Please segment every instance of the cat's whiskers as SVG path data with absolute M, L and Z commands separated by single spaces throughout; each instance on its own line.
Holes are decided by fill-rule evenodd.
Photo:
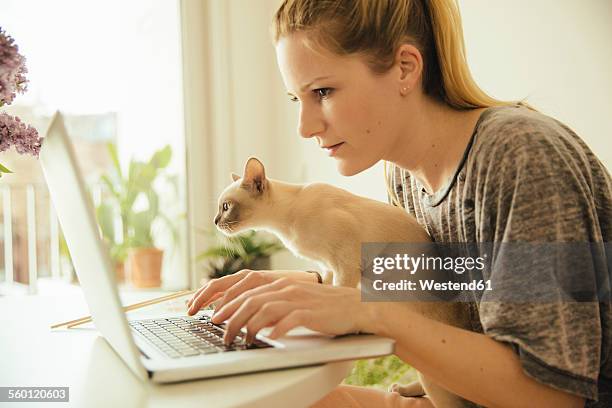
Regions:
M 219 227 L 226 230 L 231 233 L 235 232 L 233 226 L 237 225 L 240 222 L 236 221 L 225 221 L 221 223 Z
M 228 221 L 224 222 L 224 224 L 225 228 L 226 227 L 228 231 L 233 233 L 234 231 L 233 225 L 234 226 L 236 225 L 240 222 L 236 221 Z

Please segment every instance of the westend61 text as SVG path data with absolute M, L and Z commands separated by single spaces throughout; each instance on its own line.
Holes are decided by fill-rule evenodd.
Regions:
M 427 291 L 475 291 L 492 290 L 491 280 L 475 280 L 468 282 L 455 282 L 451 281 L 443 282 L 437 282 L 433 280 L 419 280 L 418 282 L 406 280 L 401 280 L 397 282 L 385 282 L 382 280 L 375 280 L 372 285 L 375 291 L 414 291 L 418 290 Z

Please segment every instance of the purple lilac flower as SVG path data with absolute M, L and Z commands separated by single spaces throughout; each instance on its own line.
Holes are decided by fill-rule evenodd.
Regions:
M 0 152 L 8 150 L 11 146 L 15 146 L 16 151 L 21 154 L 29 154 L 37 157 L 41 147 L 42 139 L 35 128 L 22 122 L 18 117 L 13 117 L 5 113 L 0 113 Z
M 25 77 L 27 70 L 25 63 L 25 57 L 18 53 L 18 46 L 14 43 L 14 39 L 10 36 L 6 34 L 4 30 L 0 27 L 0 106 L 11 104 L 15 97 L 16 93 L 22 93 L 26 91 L 27 87 L 27 81 Z
M 4 30 L 0 26 L 0 106 L 12 104 L 16 94 L 25 92 L 27 88 L 25 57 L 19 54 L 18 47 L 14 42 L 13 38 L 6 34 Z M 13 145 L 19 154 L 30 154 L 37 157 L 40 151 L 42 141 L 36 129 L 24 123 L 17 117 L 12 117 L 5 113 L 0 113 L 0 152 L 6 151 Z M 0 176 L 6 172 L 11 172 L 8 169 L 0 164 Z

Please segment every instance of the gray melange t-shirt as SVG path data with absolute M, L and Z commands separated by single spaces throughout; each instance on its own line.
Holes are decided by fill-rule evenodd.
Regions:
M 396 194 L 404 208 L 417 219 L 437 243 L 594 242 L 610 243 L 612 239 L 612 180 L 607 170 L 581 139 L 569 128 L 555 119 L 521 106 L 487 108 L 482 114 L 469 144 L 453 178 L 440 190 L 432 195 L 428 194 L 420 183 L 406 171 L 395 167 L 391 173 Z M 539 382 L 587 398 L 587 407 L 612 407 L 612 308 L 609 298 L 602 302 L 558 302 L 552 303 L 482 302 L 473 304 L 472 329 L 510 345 L 518 355 L 525 372 Z M 521 265 L 521 259 L 495 259 L 490 274 L 495 279 L 497 265 L 504 264 L 504 278 L 524 282 L 540 274 L 542 279 L 576 272 L 564 269 L 564 262 L 552 260 L 526 277 L 525 270 L 533 266 Z M 607 277 L 598 280 L 598 285 L 610 288 L 610 252 L 605 252 Z

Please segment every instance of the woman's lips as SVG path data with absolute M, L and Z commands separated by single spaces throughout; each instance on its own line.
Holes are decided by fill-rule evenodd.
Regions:
M 325 147 L 322 148 L 327 152 L 327 153 L 330 157 L 334 156 L 338 150 L 344 143 L 345 142 L 342 142 L 331 146 Z

